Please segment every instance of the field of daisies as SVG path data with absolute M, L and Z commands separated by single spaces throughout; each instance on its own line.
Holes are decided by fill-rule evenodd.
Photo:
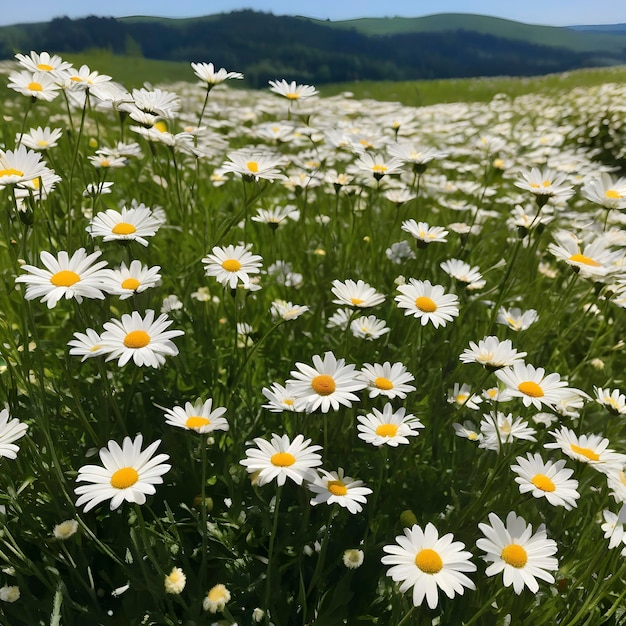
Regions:
M 339 96 L 321 98 L 314 87 L 275 79 L 263 93 L 240 89 L 241 74 L 202 62 L 191 64 L 198 82 L 127 90 L 112 77 L 33 51 L 3 68 L 0 151 L 0 624 L 9 626 L 198 625 L 334 626 L 343 624 L 424 625 L 622 625 L 626 619 L 626 377 L 626 178 L 620 178 L 626 86 L 578 89 L 559 99 L 536 95 L 416 108 Z

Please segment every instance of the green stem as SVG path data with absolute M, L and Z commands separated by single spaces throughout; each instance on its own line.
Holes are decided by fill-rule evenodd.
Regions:
M 270 610 L 269 605 L 272 586 L 272 563 L 274 552 L 275 540 L 277 532 L 279 515 L 279 509 L 282 491 L 284 485 L 279 485 L 276 492 L 274 510 L 274 516 L 268 552 L 268 556 L 266 580 L 266 586 L 264 602 L 266 625 L 270 626 Z

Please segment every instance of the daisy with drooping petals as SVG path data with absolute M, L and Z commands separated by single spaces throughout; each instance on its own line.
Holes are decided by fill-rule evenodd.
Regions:
M 117 508 L 125 501 L 141 505 L 145 503 L 147 495 L 153 495 L 156 491 L 154 485 L 163 483 L 162 475 L 170 470 L 171 466 L 165 463 L 170 457 L 166 454 L 160 454 L 153 456 L 160 443 L 159 439 L 142 451 L 143 436 L 139 434 L 132 441 L 130 437 L 125 437 L 121 447 L 113 440 L 109 441 L 106 448 L 100 448 L 99 455 L 103 466 L 87 465 L 78 470 L 77 482 L 87 482 L 92 484 L 78 486 L 74 491 L 79 497 L 75 506 L 85 505 L 84 511 L 87 512 L 105 500 L 111 500 L 110 505 L 111 511 Z
M 486 282 L 482 277 L 478 267 L 473 267 L 461 260 L 457 259 L 449 259 L 440 264 L 441 269 L 453 278 L 465 288 L 471 291 L 479 289 L 485 286 Z
M 626 455 L 616 452 L 609 448 L 609 440 L 600 435 L 592 434 L 585 434 L 578 436 L 571 430 L 564 426 L 559 430 L 549 432 L 555 439 L 555 443 L 547 443 L 543 446 L 548 449 L 560 449 L 571 458 L 590 465 L 599 471 L 607 473 L 623 468 L 626 463 Z
M 119 211 L 111 209 L 98 213 L 91 221 L 86 230 L 93 237 L 104 237 L 103 241 L 135 241 L 144 246 L 148 245 L 147 237 L 154 236 L 162 224 L 162 220 L 153 214 L 150 208 L 146 207 L 141 203 L 137 206 L 129 208 L 124 207 Z
M 262 392 L 269 402 L 262 406 L 272 412 L 295 411 L 295 405 L 296 399 L 295 395 L 282 385 L 277 383 L 272 383 L 270 388 L 263 388 Z
M 319 93 L 314 86 L 306 85 L 300 85 L 293 81 L 289 83 L 283 79 L 281 80 L 272 80 L 268 81 L 270 85 L 270 91 L 282 96 L 292 101 L 306 99 L 316 95 Z
M 368 308 L 376 306 L 384 302 L 385 296 L 366 283 L 362 280 L 354 281 L 350 279 L 345 281 L 333 280 L 331 290 L 336 299 L 332 302 L 341 305 L 346 305 L 359 308 Z
M 408 436 L 419 436 L 418 430 L 425 427 L 420 420 L 411 414 L 406 414 L 406 409 L 402 406 L 395 411 L 390 403 L 386 403 L 382 411 L 372 407 L 372 412 L 362 416 L 357 416 L 358 423 L 356 428 L 359 432 L 358 437 L 364 441 L 378 447 L 384 445 L 396 447 L 400 444 L 409 444 Z
M 216 246 L 212 249 L 212 254 L 208 254 L 202 261 L 205 266 L 205 272 L 207 276 L 213 276 L 225 287 L 235 289 L 240 280 L 244 288 L 249 289 L 251 284 L 250 274 L 259 274 L 263 257 L 250 253 L 251 244 L 234 246 L 230 245 L 224 247 Z
M 416 388 L 408 383 L 416 379 L 411 373 L 407 371 L 405 366 L 399 362 L 392 364 L 387 361 L 382 364 L 373 364 L 365 363 L 361 371 L 361 377 L 366 381 L 370 399 L 381 395 L 390 398 L 398 397 L 402 399 L 406 398 L 407 393 L 414 391 Z
M 155 320 L 155 311 L 148 309 L 143 319 L 137 310 L 130 314 L 124 314 L 120 320 L 114 319 L 104 324 L 104 331 L 101 336 L 102 348 L 103 352 L 107 353 L 107 361 L 118 358 L 118 366 L 122 366 L 132 359 L 137 366 L 148 366 L 157 368 L 165 362 L 165 356 L 174 356 L 178 354 L 178 349 L 170 339 L 185 334 L 182 330 L 166 330 L 171 324 L 173 320 L 169 320 L 164 313 Z
M 17 418 L 10 419 L 9 411 L 5 408 L 0 413 L 0 457 L 15 459 L 19 450 L 19 446 L 14 443 L 17 440 L 24 436 L 29 426 L 21 422 Z
M 321 469 L 308 484 L 309 489 L 315 493 L 315 497 L 311 499 L 310 504 L 314 506 L 321 503 L 326 503 L 330 505 L 336 503 L 345 508 L 352 514 L 358 513 L 362 511 L 362 505 L 366 503 L 366 496 L 372 493 L 372 490 L 364 485 L 363 481 L 355 480 L 348 476 L 345 476 L 343 468 L 339 468 L 337 472 L 329 472 Z
M 543 523 L 533 535 L 532 526 L 521 517 L 510 511 L 506 519 L 506 526 L 494 512 L 489 514 L 490 524 L 480 523 L 479 528 L 485 536 L 476 542 L 477 547 L 486 552 L 484 559 L 491 564 L 486 570 L 486 576 L 493 576 L 503 572 L 503 584 L 508 587 L 512 585 L 516 594 L 520 595 L 526 585 L 534 594 L 539 588 L 536 578 L 554 584 L 554 576 L 548 572 L 558 570 L 558 560 L 552 556 L 557 552 L 557 545 L 555 541 L 547 538 L 547 534 Z
M 603 237 L 598 237 L 590 243 L 582 242 L 574 233 L 560 229 L 554 235 L 557 244 L 548 244 L 548 250 L 558 259 L 564 261 L 584 278 L 602 277 L 617 270 L 616 262 L 623 257 L 623 252 L 619 251 L 612 252 L 609 248 L 609 242 Z
M 227 409 L 223 407 L 212 408 L 212 398 L 203 402 L 199 399 L 193 404 L 187 401 L 184 408 L 177 406 L 166 411 L 165 415 L 166 423 L 172 426 L 189 430 L 193 430 L 198 433 L 203 434 L 209 433 L 218 430 L 228 430 L 229 426 L 228 421 L 221 416 L 226 413 Z
M 473 572 L 477 567 L 470 561 L 471 553 L 464 550 L 465 546 L 462 542 L 453 541 L 453 534 L 448 534 L 440 537 L 434 525 L 429 522 L 423 531 L 416 523 L 410 528 L 404 528 L 404 534 L 396 537 L 396 544 L 383 546 L 383 551 L 387 553 L 381 560 L 383 564 L 393 566 L 386 572 L 395 582 L 401 582 L 400 591 L 405 592 L 413 588 L 412 597 L 414 606 L 421 606 L 425 598 L 430 609 L 436 608 L 438 601 L 438 592 L 440 588 L 450 599 L 456 594 L 463 595 L 465 587 L 474 591 L 476 585 L 462 572 Z
M 467 408 L 473 410 L 479 410 L 479 405 L 483 400 L 481 396 L 477 394 L 471 394 L 471 386 L 465 383 L 461 384 L 455 382 L 453 389 L 448 389 L 447 399 L 448 403 L 455 404 L 459 407 Z
M 431 227 L 427 222 L 416 222 L 413 218 L 402 222 L 401 229 L 409 233 L 415 238 L 417 246 L 425 248 L 429 244 L 435 242 L 445 243 L 447 241 L 446 237 L 449 232 L 442 227 Z
M 517 332 L 528 329 L 530 325 L 536 322 L 539 318 L 536 310 L 532 309 L 525 311 L 521 311 L 521 309 L 517 308 L 506 309 L 504 306 L 499 308 L 496 323 L 508 326 L 511 329 Z
M 513 183 L 520 188 L 529 191 L 534 195 L 539 206 L 543 206 L 551 198 L 563 201 L 571 197 L 574 193 L 573 185 L 567 182 L 567 173 L 559 172 L 548 168 L 540 169 L 534 167 L 530 170 L 520 172 L 519 178 Z
M 76 332 L 72 335 L 76 338 L 70 341 L 67 344 L 70 348 L 69 355 L 80 356 L 84 357 L 80 361 L 84 361 L 88 358 L 94 357 L 104 353 L 101 336 L 94 330 L 90 328 L 84 333 Z
M 272 434 L 270 443 L 262 438 L 255 438 L 254 442 L 257 447 L 246 449 L 246 458 L 240 461 L 241 465 L 245 466 L 249 473 L 258 472 L 256 480 L 259 487 L 276 479 L 279 486 L 285 485 L 287 477 L 300 486 L 305 479 L 311 479 L 313 475 L 313 468 L 320 466 L 322 462 L 321 456 L 316 452 L 322 448 L 318 445 L 311 445 L 311 439 L 305 439 L 303 435 L 299 434 L 291 441 L 287 435 Z
M 517 362 L 522 360 L 527 354 L 526 352 L 519 352 L 513 348 L 511 340 L 500 341 L 496 336 L 489 336 L 476 343 L 470 341 L 470 348 L 466 348 L 459 358 L 464 363 L 477 363 L 490 370 L 495 370 L 506 366 L 510 366 Z
M 98 251 L 88 255 L 84 248 L 80 248 L 70 257 L 66 251 L 59 252 L 56 258 L 48 252 L 44 251 L 40 252 L 40 258 L 46 269 L 42 269 L 31 265 L 23 265 L 22 269 L 30 273 L 16 277 L 16 283 L 27 283 L 25 297 L 28 301 L 41 297 L 41 302 L 45 302 L 50 309 L 55 307 L 58 301 L 64 297 L 67 299 L 74 298 L 80 303 L 83 298 L 104 299 L 103 272 L 102 268 L 106 265 L 106 261 L 94 262 L 102 253 Z
M 296 305 L 284 300 L 276 300 L 272 302 L 270 311 L 274 319 L 282 319 L 286 321 L 295 320 L 303 314 L 309 311 L 309 307 L 305 305 Z
M 478 430 L 473 422 L 467 420 L 462 423 L 464 424 L 457 423 L 453 423 L 453 427 L 457 436 L 468 439 L 470 441 L 474 442 L 478 442 L 482 440 L 483 436 Z
M 133 260 L 128 268 L 123 261 L 119 269 L 112 269 L 104 270 L 104 279 L 103 277 L 104 288 L 108 293 L 119 295 L 121 300 L 126 299 L 158 284 L 161 278 L 159 272 L 160 266 L 149 267 L 142 265 L 141 261 L 137 260 Z
M 506 445 L 516 439 L 520 439 L 530 441 L 536 441 L 535 435 L 536 430 L 528 426 L 528 422 L 519 417 L 514 419 L 511 413 L 507 414 L 492 411 L 488 414 L 484 414 L 480 426 L 482 437 L 480 447 L 490 450 L 499 451 L 502 445 Z
M 604 388 L 594 386 L 594 390 L 596 395 L 596 402 L 608 409 L 613 415 L 622 415 L 626 414 L 626 396 L 618 389 L 602 389 Z
M 191 66 L 196 76 L 207 85 L 209 89 L 229 79 L 243 79 L 243 74 L 239 72 L 229 71 L 223 68 L 216 71 L 213 63 L 191 63 Z
M 313 357 L 313 367 L 302 363 L 296 363 L 297 370 L 292 370 L 291 374 L 294 378 L 287 381 L 287 386 L 296 397 L 296 410 L 301 411 L 312 412 L 318 409 L 325 413 L 331 409 L 338 410 L 340 405 L 351 407 L 353 401 L 358 401 L 358 396 L 353 392 L 362 390 L 367 384 L 359 377 L 354 364 L 345 365 L 345 359 L 337 359 L 331 351 L 325 353 L 323 360 L 318 354 Z
M 498 370 L 494 373 L 506 386 L 504 393 L 509 398 L 518 397 L 522 399 L 523 404 L 527 407 L 531 405 L 540 410 L 543 404 L 552 407 L 556 407 L 562 398 L 574 395 L 585 396 L 584 392 L 574 388 L 569 388 L 566 381 L 561 380 L 560 375 L 556 373 L 545 375 L 545 370 L 520 362 L 516 362 L 511 366 Z
M 419 319 L 423 327 L 430 322 L 436 327 L 444 326 L 459 314 L 458 303 L 458 297 L 453 294 L 446 294 L 443 287 L 439 285 L 432 285 L 429 280 L 423 281 L 410 278 L 409 283 L 397 286 L 401 294 L 395 297 L 399 308 L 405 309 L 405 316 L 411 315 Z
M 520 456 L 516 457 L 517 465 L 511 466 L 511 470 L 518 475 L 515 479 L 519 486 L 520 493 L 530 493 L 536 498 L 544 497 L 552 506 L 562 506 L 569 511 L 577 505 L 576 501 L 580 496 L 578 490 L 578 481 L 571 478 L 574 471 L 565 467 L 566 462 L 562 460 L 555 462 L 549 460 L 544 462 L 540 455 L 527 453 L 526 458 Z
M 582 195 L 589 200 L 607 209 L 622 209 L 626 208 L 626 178 L 613 179 L 609 173 L 602 172 L 599 179 L 597 178 L 590 179 L 585 182 L 581 190 Z

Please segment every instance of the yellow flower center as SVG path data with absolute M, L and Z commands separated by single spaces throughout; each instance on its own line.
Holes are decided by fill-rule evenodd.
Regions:
M 350 299 L 353 305 L 357 306 L 363 303 L 364 301 L 363 299 L 357 298 L 352 298 Z
M 518 390 L 524 394 L 531 397 L 543 397 L 544 393 L 541 387 L 536 383 L 532 381 L 525 381 L 518 384 Z
M 209 419 L 201 416 L 191 416 L 186 420 L 185 425 L 187 428 L 194 429 L 209 425 L 211 423 Z
M 552 492 L 556 490 L 556 487 L 553 481 L 547 476 L 543 474 L 536 474 L 531 480 L 532 484 L 539 489 L 545 492 Z
M 617 191 L 613 189 L 610 189 L 605 192 L 605 197 L 609 199 L 621 199 L 623 196 Z
M 291 100 L 295 100 L 300 98 L 300 94 L 295 92 L 291 92 L 284 95 Z
M 124 222 L 117 223 L 112 229 L 112 233 L 118 235 L 127 235 L 132 234 L 136 232 L 136 227 L 132 224 Z
M 54 286 L 59 287 L 69 287 L 76 283 L 80 281 L 80 276 L 76 273 L 70 270 L 61 270 L 53 275 L 50 279 L 50 281 Z
M 509 544 L 502 549 L 501 558 L 508 564 L 516 568 L 523 568 L 526 564 L 528 560 L 528 555 L 525 549 L 521 546 L 517 544 Z
M 140 281 L 135 278 L 131 277 L 128 278 L 127 278 L 121 283 L 121 287 L 124 289 L 136 290 L 140 285 Z
M 41 63 L 37 65 L 37 69 L 41 71 L 50 71 L 54 70 L 53 66 L 52 66 L 48 64 Z
M 476 432 L 472 431 L 469 431 L 467 435 L 467 439 L 471 441 L 475 441 L 478 440 L 478 435 Z
M 45 140 L 39 140 L 37 143 L 38 146 L 44 148 L 48 146 L 49 144 L 49 142 Z
M 443 562 L 439 554 L 434 549 L 423 549 L 415 556 L 415 565 L 423 572 L 429 574 L 437 574 L 443 567 Z
M 0 178 L 6 176 L 16 176 L 20 177 L 24 176 L 24 172 L 16 169 L 14 168 L 7 168 L 9 169 L 4 169 L 0 170 Z
M 151 339 L 149 334 L 143 330 L 135 330 L 128 333 L 125 337 L 123 341 L 125 347 L 130 348 L 137 349 L 145 347 L 149 344 Z
M 382 377 L 378 377 L 374 380 L 374 384 L 378 389 L 385 390 L 390 390 L 394 388 L 394 384 L 388 378 Z
M 372 171 L 378 173 L 382 173 L 384 174 L 388 169 L 385 165 L 379 164 L 377 164 L 372 167 Z
M 102 348 L 102 345 L 100 344 L 95 344 L 95 345 L 91 347 L 89 351 L 91 352 L 95 352 Z
M 437 311 L 437 306 L 435 302 L 431 298 L 424 296 L 419 296 L 415 301 L 415 306 L 421 311 L 425 313 L 431 313 Z
M 469 393 L 461 393 L 456 395 L 455 399 L 458 404 L 462 404 L 466 402 L 466 401 L 469 397 Z
M 125 489 L 135 484 L 139 479 L 138 472 L 132 467 L 125 467 L 120 469 L 119 469 L 112 474 L 110 481 L 111 486 L 117 489 Z
M 334 379 L 329 375 L 322 374 L 314 377 L 311 382 L 311 386 L 316 393 L 322 396 L 326 396 L 331 394 L 335 391 L 336 387 Z
M 293 406 L 294 404 L 294 400 L 290 398 L 288 398 L 283 400 L 283 403 L 288 406 Z
M 327 488 L 333 495 L 338 496 L 345 496 L 348 492 L 347 488 L 343 482 L 339 480 L 334 480 L 327 483 Z
M 586 265 L 594 267 L 599 267 L 601 264 L 589 257 L 578 253 L 569 257 L 568 260 L 576 263 L 580 263 Z
M 73 76 L 69 79 L 72 81 L 77 82 L 83 82 L 83 79 L 79 76 Z
M 381 424 L 376 428 L 375 432 L 378 436 L 385 437 L 394 437 L 398 430 L 398 425 L 394 424 L 388 424 Z
M 154 124 L 153 128 L 159 132 L 162 133 L 167 132 L 167 126 L 165 122 L 163 121 L 158 121 Z
M 221 265 L 223 269 L 229 272 L 237 272 L 242 268 L 242 264 L 238 260 L 234 259 L 228 259 L 223 261 Z
M 249 171 L 253 173 L 258 173 L 258 163 L 255 161 L 250 161 L 246 163 L 246 165 Z
M 27 89 L 31 91 L 35 91 L 39 92 L 43 91 L 43 87 L 40 83 L 36 82 L 29 82 Z
M 286 452 L 278 452 L 273 455 L 270 459 L 271 463 L 275 466 L 282 467 L 287 467 L 292 465 L 296 462 L 296 458 L 290 453 Z
M 569 444 L 572 451 L 583 456 L 592 461 L 597 461 L 601 458 L 596 452 L 589 448 L 585 448 L 574 444 Z

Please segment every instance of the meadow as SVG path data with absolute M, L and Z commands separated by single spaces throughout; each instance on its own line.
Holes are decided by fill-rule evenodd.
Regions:
M 479 98 L 415 107 L 380 99 L 318 94 L 314 87 L 277 80 L 260 92 L 236 87 L 240 74 L 200 63 L 187 70 L 198 82 L 132 83 L 44 53 L 21 56 L 2 76 L 0 309 L 0 624 L 33 626 L 260 624 L 279 626 L 561 624 L 567 626 L 625 623 L 626 532 L 625 350 L 626 262 L 623 87 L 613 70 L 589 72 L 588 82 L 549 78 L 550 89 L 501 90 Z

